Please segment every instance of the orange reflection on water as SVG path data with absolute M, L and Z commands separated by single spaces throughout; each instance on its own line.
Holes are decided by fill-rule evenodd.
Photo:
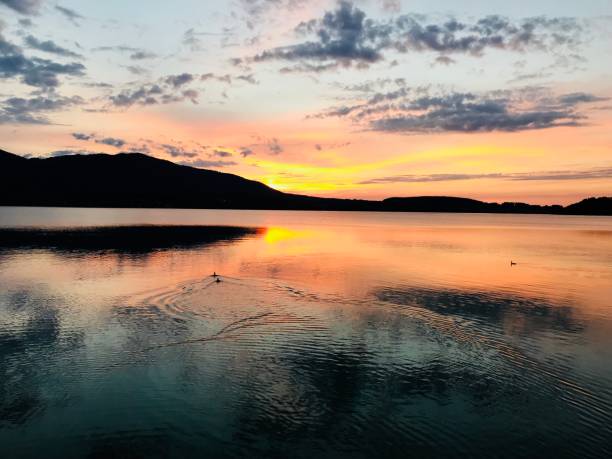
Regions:
M 281 227 L 270 227 L 266 229 L 264 238 L 265 242 L 269 244 L 273 244 L 290 239 L 296 238 L 304 235 L 304 231 L 296 231 Z
M 13 282 L 44 282 L 59 294 L 71 293 L 86 296 L 91 292 L 107 295 L 125 295 L 152 288 L 171 287 L 185 281 L 205 279 L 214 272 L 235 278 L 272 280 L 300 286 L 311 291 L 337 294 L 352 298 L 367 298 L 376 290 L 387 286 L 422 287 L 431 289 L 507 293 L 571 303 L 585 310 L 604 314 L 609 308 L 608 298 L 612 297 L 612 219 L 591 217 L 396 214 L 320 212 L 224 211 L 173 211 L 155 210 L 150 213 L 165 221 L 212 224 L 263 228 L 247 236 L 188 247 L 168 247 L 141 253 L 125 253 L 114 251 L 71 253 L 54 250 L 24 251 L 4 259 L 0 279 Z M 147 215 L 137 212 L 140 224 Z M 92 209 L 78 211 L 95 213 L 101 210 Z M 511 267 L 510 260 L 519 263 Z

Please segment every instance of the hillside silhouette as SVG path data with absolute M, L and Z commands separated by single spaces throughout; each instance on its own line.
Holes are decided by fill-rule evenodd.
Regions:
M 588 215 L 612 215 L 612 197 L 590 198 L 565 207 L 557 205 L 543 206 L 520 203 L 489 203 L 467 198 L 436 196 L 408 197 L 393 197 L 381 201 L 322 198 L 286 193 L 271 188 L 261 183 L 232 174 L 194 168 L 138 153 L 74 155 L 46 158 L 26 158 L 0 150 L 0 206 L 108 207 L 141 208 L 210 208 L 243 209 L 324 210 L 428 212 L 523 213 L 577 214 Z

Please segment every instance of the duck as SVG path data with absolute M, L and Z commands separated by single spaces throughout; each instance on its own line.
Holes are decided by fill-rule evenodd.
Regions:
M 517 265 L 517 263 L 511 260 L 510 265 L 513 266 Z

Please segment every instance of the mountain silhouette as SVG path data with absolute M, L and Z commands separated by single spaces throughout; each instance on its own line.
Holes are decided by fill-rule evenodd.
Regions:
M 186 166 L 138 153 L 71 155 L 46 158 L 26 158 L 0 150 L 0 205 L 29 206 L 171 208 L 210 208 L 320 210 L 443 212 L 538 213 L 602 215 L 612 215 L 612 197 L 590 198 L 566 207 L 557 205 L 543 206 L 520 203 L 488 203 L 472 199 L 440 196 L 394 197 L 379 201 L 314 197 L 281 192 L 256 181 L 246 179 L 236 175 Z

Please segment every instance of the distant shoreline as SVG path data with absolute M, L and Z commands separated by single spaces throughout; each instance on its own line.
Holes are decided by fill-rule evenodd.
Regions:
M 240 212 L 245 211 L 271 211 L 294 212 L 325 212 L 333 213 L 337 212 L 348 213 L 387 213 L 391 214 L 402 213 L 443 214 L 455 214 L 496 215 L 547 215 L 573 217 L 583 216 L 598 217 L 611 217 L 612 214 L 565 213 L 561 212 L 522 212 L 518 211 L 514 212 L 502 211 L 495 212 L 491 211 L 444 211 L 432 210 L 428 211 L 424 210 L 398 210 L 376 209 L 363 210 L 355 209 L 310 209 L 288 208 L 222 208 L 218 207 L 214 208 L 210 207 L 143 207 L 115 206 L 103 206 L 45 205 L 28 204 L 18 205 L 8 205 L 0 204 L 0 208 L 19 208 L 70 209 L 96 209 L 149 210 L 208 210 L 212 211 L 227 210 Z
M 518 202 L 490 203 L 468 198 L 445 196 L 392 197 L 379 201 L 359 199 L 326 198 L 286 193 L 271 188 L 262 183 L 231 174 L 185 166 L 138 153 L 73 155 L 47 158 L 26 158 L 0 150 L 0 206 L 79 208 L 185 209 L 280 210 L 309 211 L 406 212 L 504 214 L 612 215 L 612 197 L 592 197 L 567 206 L 529 204 Z

